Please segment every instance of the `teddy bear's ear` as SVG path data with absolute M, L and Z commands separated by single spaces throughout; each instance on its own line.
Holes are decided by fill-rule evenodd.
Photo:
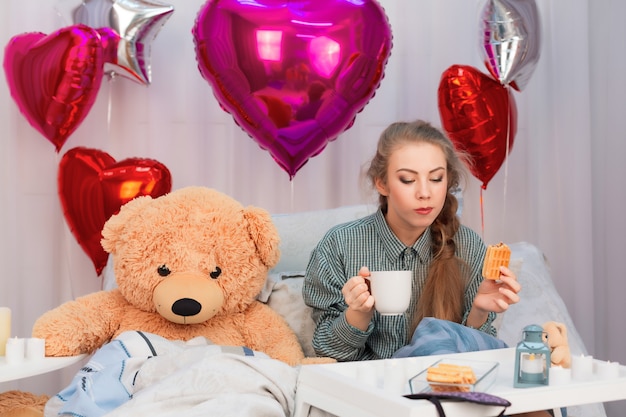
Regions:
M 130 201 L 121 207 L 120 211 L 109 218 L 103 227 L 101 244 L 105 251 L 112 254 L 116 253 L 116 247 L 125 228 L 131 218 L 132 218 L 152 201 L 152 196 L 140 196 Z
M 555 322 L 555 325 L 559 331 L 561 335 L 565 336 L 567 333 L 567 329 L 564 323 Z
M 567 333 L 567 329 L 565 325 L 565 324 L 559 322 L 553 321 L 547 321 L 543 326 L 544 330 L 548 330 L 553 327 L 556 328 L 561 335 L 566 335 Z
M 247 222 L 248 230 L 251 237 L 254 242 L 262 262 L 269 268 L 273 267 L 278 263 L 280 256 L 280 251 L 279 247 L 280 239 L 277 229 L 273 223 L 270 215 L 266 210 L 256 207 L 249 206 L 244 209 L 243 215 Z

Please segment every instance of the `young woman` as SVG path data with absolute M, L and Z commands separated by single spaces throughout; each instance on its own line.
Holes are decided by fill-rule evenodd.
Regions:
M 420 320 L 425 317 L 434 317 L 460 323 L 492 335 L 496 333 L 492 325 L 496 313 L 505 311 L 509 305 L 519 301 L 520 286 L 512 270 L 502 267 L 501 281 L 483 280 L 481 273 L 486 247 L 479 235 L 461 224 L 456 214 L 458 203 L 452 192 L 458 187 L 465 174 L 464 165 L 450 140 L 438 129 L 423 121 L 393 123 L 380 136 L 376 153 L 366 174 L 379 195 L 379 209 L 372 215 L 332 228 L 321 240 L 313 251 L 307 268 L 303 292 L 305 303 L 313 308 L 313 317 L 316 323 L 313 345 L 318 355 L 345 361 L 389 358 L 400 348 L 408 343 Z M 406 314 L 397 316 L 382 316 L 375 311 L 375 300 L 369 291 L 365 279 L 371 270 L 413 270 L 412 299 Z

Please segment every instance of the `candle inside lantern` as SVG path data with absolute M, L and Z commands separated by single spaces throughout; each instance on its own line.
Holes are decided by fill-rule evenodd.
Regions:
M 521 372 L 528 374 L 542 374 L 544 370 L 544 365 L 543 356 L 532 353 L 530 354 L 523 354 L 521 359 Z
M 619 377 L 619 368 L 620 364 L 617 362 L 612 362 L 609 361 L 605 362 L 597 362 L 597 374 L 603 379 L 613 379 Z
M 560 367 L 562 366 L 551 366 L 549 370 L 549 385 L 561 385 L 571 382 L 571 369 Z
M 516 347 L 514 387 L 519 388 L 548 385 L 549 381 L 548 366 L 549 368 L 551 352 L 550 348 L 545 342 L 545 333 L 541 326 L 533 324 L 525 327 L 523 331 L 523 337 Z
M 9 339 L 6 344 L 6 348 L 5 355 L 7 364 L 17 364 L 21 363 L 24 359 L 25 351 L 25 343 L 24 339 L 20 339 L 16 337 Z
M 572 378 L 578 380 L 586 380 L 590 378 L 593 374 L 593 356 L 586 356 L 581 354 L 580 356 L 572 356 L 571 370 L 572 374 Z
M 5 347 L 7 342 L 10 337 L 11 333 L 11 312 L 10 308 L 6 307 L 0 307 L 0 356 L 5 356 Z

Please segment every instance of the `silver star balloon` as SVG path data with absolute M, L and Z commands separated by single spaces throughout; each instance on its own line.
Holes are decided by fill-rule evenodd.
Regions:
M 76 24 L 84 24 L 98 30 L 102 38 L 107 57 L 105 67 L 105 71 L 120 75 L 142 84 L 147 85 L 151 83 L 151 67 L 150 63 L 151 43 L 174 10 L 172 6 L 152 0 L 84 0 L 74 13 L 74 20 Z
M 516 89 L 520 91 L 525 87 L 537 64 L 540 54 L 540 22 L 538 10 L 534 0 L 488 0 L 482 11 L 482 50 L 484 54 L 485 63 L 491 74 L 503 85 L 510 84 Z

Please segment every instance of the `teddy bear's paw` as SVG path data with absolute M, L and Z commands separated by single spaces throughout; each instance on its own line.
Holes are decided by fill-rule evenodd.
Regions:
M 5 412 L 0 413 L 0 417 L 44 417 L 44 411 L 38 407 L 24 407 L 26 408 L 21 408 L 9 410 Z
M 12 390 L 0 394 L 0 417 L 42 417 L 44 414 L 44 407 L 49 398 L 47 395 L 37 395 L 27 392 Z

